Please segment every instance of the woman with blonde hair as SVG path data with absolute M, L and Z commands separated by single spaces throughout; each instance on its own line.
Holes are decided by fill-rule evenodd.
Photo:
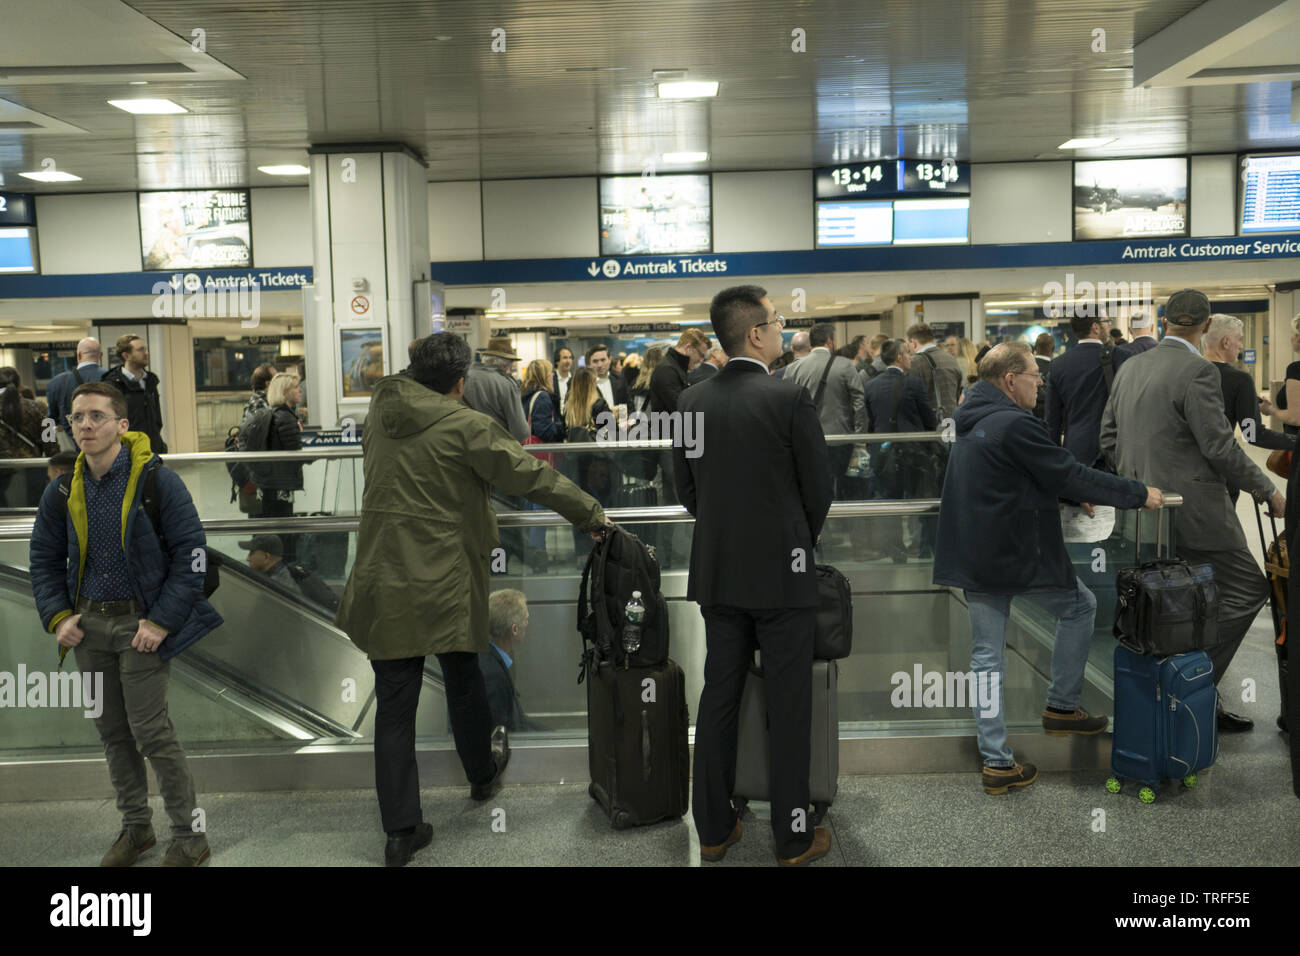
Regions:
M 629 389 L 629 397 L 631 405 L 630 412 L 635 412 L 645 410 L 648 402 L 651 376 L 663 359 L 665 348 L 661 346 L 654 346 L 647 350 L 641 362 L 638 374 Z
M 281 371 L 273 377 L 267 387 L 266 401 L 271 410 L 271 420 L 268 427 L 266 447 L 261 451 L 293 451 L 302 449 L 300 433 L 301 427 L 295 409 L 302 399 L 300 381 L 297 375 Z M 253 481 L 259 487 L 262 504 L 261 517 L 289 516 L 293 514 L 294 491 L 303 490 L 302 463 L 297 461 L 281 461 L 254 468 Z M 295 536 L 280 532 L 286 564 L 292 564 L 296 559 Z
M 958 344 L 958 359 L 965 369 L 966 383 L 973 383 L 978 380 L 976 355 L 977 350 L 972 341 L 962 336 Z
M 590 368 L 585 366 L 575 369 L 565 401 L 564 422 L 567 430 L 565 440 L 571 442 L 589 442 L 597 440 L 597 431 L 602 421 L 601 416 L 613 413 L 598 389 L 596 375 Z M 584 451 L 565 454 L 565 474 L 585 491 L 606 506 L 612 502 L 614 491 L 620 484 L 612 456 L 603 452 Z M 589 535 L 575 531 L 574 537 L 575 549 L 581 566 L 592 547 L 592 540 Z
M 552 389 L 552 364 L 545 359 L 536 359 L 527 366 L 523 377 L 521 399 L 532 437 L 539 441 L 530 443 L 551 443 L 564 441 L 565 425 L 559 414 L 558 401 Z

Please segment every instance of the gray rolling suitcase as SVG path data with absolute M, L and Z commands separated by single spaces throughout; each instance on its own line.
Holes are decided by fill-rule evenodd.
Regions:
M 813 660 L 813 671 L 811 757 L 810 762 L 810 799 L 813 805 L 812 822 L 819 824 L 836 796 L 838 787 L 838 725 L 837 692 L 838 669 L 835 661 Z M 733 799 L 742 813 L 748 800 L 769 800 L 769 743 L 764 686 L 761 668 L 753 667 L 749 675 L 743 694 L 738 723 L 736 778 Z

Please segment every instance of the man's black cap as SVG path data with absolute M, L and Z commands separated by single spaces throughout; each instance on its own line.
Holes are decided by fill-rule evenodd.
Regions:
M 1202 325 L 1209 320 L 1211 312 L 1210 301 L 1204 293 L 1193 289 L 1185 289 L 1171 295 L 1167 300 L 1164 311 L 1165 317 L 1170 323 L 1182 326 L 1195 326 Z
M 275 556 L 283 556 L 283 548 L 281 538 L 276 535 L 255 535 L 251 540 L 238 542 L 239 547 L 248 551 L 259 550 Z

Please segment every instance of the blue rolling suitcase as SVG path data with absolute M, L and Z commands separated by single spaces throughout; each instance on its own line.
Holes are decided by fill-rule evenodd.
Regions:
M 1115 647 L 1114 662 L 1115 713 L 1112 752 L 1113 776 L 1106 781 L 1107 790 L 1116 794 L 1121 788 L 1120 777 L 1143 783 L 1139 796 L 1145 804 L 1155 801 L 1155 788 L 1165 779 L 1178 779 L 1188 788 L 1196 784 L 1196 773 L 1212 765 L 1217 757 L 1216 690 L 1213 681 L 1213 664 L 1203 650 L 1165 657 L 1142 656 L 1121 644 Z

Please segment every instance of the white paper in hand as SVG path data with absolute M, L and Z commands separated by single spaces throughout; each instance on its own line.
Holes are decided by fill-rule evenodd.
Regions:
M 1081 507 L 1070 505 L 1061 505 L 1061 522 L 1065 542 L 1096 542 L 1108 539 L 1114 531 L 1115 521 L 1115 508 L 1108 506 L 1094 506 L 1094 517 L 1090 518 Z

